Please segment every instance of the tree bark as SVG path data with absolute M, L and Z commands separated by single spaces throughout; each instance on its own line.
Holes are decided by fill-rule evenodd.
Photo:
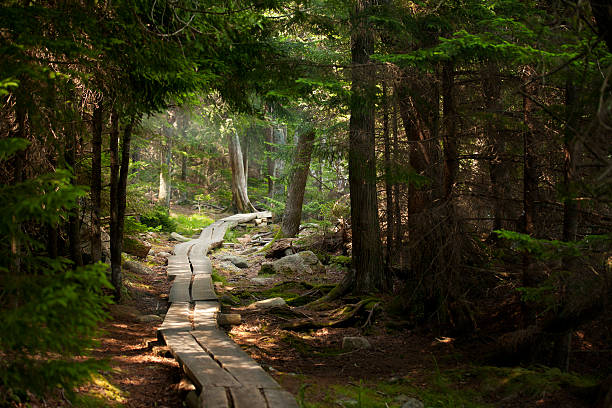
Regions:
M 394 200 L 393 207 L 395 225 L 394 229 L 395 233 L 394 243 L 398 258 L 396 262 L 400 265 L 403 265 L 403 254 L 402 247 L 403 233 L 402 218 L 400 202 L 400 183 L 396 180 L 393 186 L 393 196 Z M 400 164 L 399 151 L 399 146 L 398 123 L 397 118 L 398 114 L 397 110 L 398 110 L 397 104 L 394 97 L 392 120 L 391 127 L 392 125 L 393 141 L 393 163 L 396 167 L 399 162 Z
M 280 157 L 274 157 L 273 175 L 275 179 L 273 187 L 272 196 L 279 198 L 283 196 L 285 191 L 285 185 L 279 181 L 281 177 L 284 170 L 284 160 Z M 286 144 L 286 127 L 279 126 L 274 128 L 273 135 L 274 144 L 278 146 L 282 146 Z M 278 152 L 278 148 L 274 148 Z
M 101 173 L 102 134 L 103 124 L 103 116 L 102 103 L 94 108 L 93 117 L 92 150 L 91 191 L 92 210 L 91 213 L 91 246 L 92 262 L 95 263 L 101 261 L 102 255 L 101 224 L 100 225 L 101 207 L 101 194 L 102 186 Z
M 169 131 L 165 127 L 163 131 L 166 139 L 166 149 L 162 154 L 161 161 L 160 178 L 158 198 L 158 203 L 167 207 L 170 208 L 171 188 L 171 167 L 172 145 L 172 139 Z
M 523 215 L 522 232 L 532 236 L 535 232 L 535 204 L 537 197 L 537 185 L 538 179 L 537 175 L 535 149 L 537 138 L 536 134 L 537 130 L 534 115 L 535 104 L 531 98 L 535 97 L 537 90 L 537 82 L 532 80 L 536 74 L 535 70 L 528 65 L 523 68 L 523 83 L 522 87 L 523 97 L 523 116 L 524 124 L 526 129 L 523 133 Z M 537 284 L 530 254 L 523 254 L 522 287 L 532 287 Z M 531 307 L 524 303 L 523 306 L 523 325 L 528 326 L 535 322 L 535 314 Z
M 119 162 L 119 118 L 117 112 L 113 111 L 111 115 L 110 153 L 111 159 L 111 179 L 110 226 L 111 278 L 111 283 L 114 288 L 114 297 L 117 302 L 121 301 L 122 280 L 121 257 L 123 241 L 124 220 L 126 205 L 126 194 L 130 152 L 131 134 L 135 119 L 133 117 L 130 121 L 124 128 L 121 145 L 121 162 Z
M 247 186 L 245 181 L 242 152 L 240 147 L 240 143 L 238 135 L 234 129 L 234 132 L 227 135 L 231 168 L 232 172 L 232 199 L 234 210 L 240 213 L 255 211 L 255 210 L 248 197 Z
M 458 155 L 456 136 L 456 122 L 457 118 L 455 104 L 453 96 L 454 90 L 454 67 L 452 62 L 444 62 L 442 70 L 442 83 L 443 105 L 444 137 L 443 136 L 444 156 L 444 200 L 450 201 L 454 184 L 455 184 L 458 168 L 457 154 Z
M 392 254 L 394 251 L 394 220 L 393 197 L 393 180 L 391 156 L 391 146 L 389 126 L 389 114 L 387 88 L 386 80 L 383 80 L 382 85 L 383 130 L 384 148 L 385 174 L 385 187 L 386 205 L 385 209 L 387 226 L 386 229 L 386 250 L 385 263 L 388 268 L 391 264 Z
M 351 36 L 352 76 L 350 107 L 349 140 L 349 177 L 353 250 L 353 267 L 355 271 L 355 292 L 364 293 L 380 290 L 388 290 L 390 283 L 386 272 L 383 267 L 377 204 L 375 142 L 375 110 L 376 94 L 375 69 L 369 60 L 374 48 L 374 36 L 366 17 L 372 4 L 371 0 L 357 0 L 351 16 L 352 30 Z
M 288 189 L 285 209 L 281 228 L 283 237 L 294 237 L 298 232 L 301 219 L 303 201 L 307 179 L 309 172 L 311 156 L 313 148 L 315 136 L 314 129 L 300 136 L 297 145 L 293 168 L 289 179 L 290 183 Z
M 74 212 L 69 215 L 68 225 L 69 247 L 70 256 L 76 267 L 83 266 L 83 260 L 81 251 L 80 228 L 80 224 L 79 213 L 80 207 L 77 200 L 75 204 Z M 76 129 L 72 126 L 68 126 L 68 133 L 66 137 L 65 161 L 67 165 L 73 173 L 72 184 L 77 185 L 77 163 L 76 159 L 77 139 Z

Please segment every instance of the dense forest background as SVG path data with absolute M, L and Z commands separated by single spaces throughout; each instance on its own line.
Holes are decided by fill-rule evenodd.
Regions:
M 102 364 L 96 359 L 74 360 L 88 351 L 111 302 L 123 301 L 122 255 L 135 233 L 148 230 L 171 232 L 178 227 L 169 215 L 173 206 L 187 206 L 198 212 L 271 210 L 275 216 L 278 240 L 310 228 L 316 237 L 312 246 L 323 260 L 346 258 L 344 279 L 314 305 L 319 307 L 347 296 L 379 295 L 386 311 L 409 327 L 457 336 L 472 344 L 486 344 L 488 363 L 513 366 L 538 364 L 572 370 L 572 338 L 595 327 L 603 351 L 590 395 L 602 405 L 610 386 L 610 337 L 612 189 L 612 5 L 606 1 L 307 1 L 303 2 L 261 1 L 7 1 L 0 8 L 0 99 L 0 231 L 0 403 L 15 403 L 59 387 L 69 392 Z

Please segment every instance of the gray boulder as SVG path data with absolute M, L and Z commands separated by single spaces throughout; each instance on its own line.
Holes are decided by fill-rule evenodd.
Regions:
M 310 274 L 324 271 L 324 268 L 314 253 L 310 251 L 304 251 L 296 254 L 286 256 L 273 262 L 263 264 L 259 273 L 262 274 Z
M 138 317 L 138 321 L 142 323 L 161 323 L 163 320 L 160 316 L 152 314 L 150 315 L 143 315 Z
M 248 268 L 248 263 L 246 259 L 242 257 L 235 255 L 228 254 L 224 254 L 219 257 L 220 260 L 225 261 L 231 262 L 233 264 L 237 267 L 242 268 Z
M 409 397 L 409 399 L 404 402 L 401 407 L 402 408 L 424 408 L 424 403 L 419 400 L 418 399 Z
M 260 285 L 264 285 L 269 283 L 274 280 L 272 279 L 274 278 L 262 277 L 255 277 L 251 279 L 252 282 L 257 284 Z
M 221 262 L 219 265 L 219 267 L 227 271 L 234 273 L 238 273 L 242 272 L 241 269 L 236 266 L 232 263 L 228 261 L 224 261 L 226 262 Z

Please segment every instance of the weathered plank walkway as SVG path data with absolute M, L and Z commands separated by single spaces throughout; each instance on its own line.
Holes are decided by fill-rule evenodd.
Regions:
M 293 396 L 286 391 L 221 330 L 217 327 L 216 314 L 220 309 L 211 279 L 212 266 L 207 254 L 209 250 L 221 245 L 226 231 L 238 224 L 248 222 L 258 218 L 269 218 L 272 214 L 265 212 L 261 213 L 237 214 L 218 221 L 203 230 L 198 238 L 175 246 L 174 255 L 168 258 L 167 274 L 173 281 L 169 296 L 170 307 L 163 323 L 158 331 L 185 373 L 196 386 L 196 393 L 188 398 L 189 403 L 199 408 L 297 408 L 298 406 Z

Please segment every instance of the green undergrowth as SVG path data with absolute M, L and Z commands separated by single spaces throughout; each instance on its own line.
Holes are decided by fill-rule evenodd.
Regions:
M 181 214 L 171 215 L 171 219 L 176 222 L 176 227 L 175 231 L 180 234 L 189 237 L 201 231 L 201 230 L 214 222 L 214 220 L 207 216 L 202 214 L 193 214 L 188 216 Z
M 596 384 L 596 380 L 569 373 L 563 373 L 555 368 L 540 367 L 524 368 L 518 367 L 506 368 L 483 366 L 472 366 L 464 368 L 436 371 L 427 378 L 418 380 L 407 377 L 374 383 L 366 382 L 336 385 L 325 391 L 317 387 L 315 378 L 302 378 L 303 385 L 298 397 L 301 408 L 353 407 L 360 408 L 388 408 L 401 407 L 408 398 L 415 398 L 423 402 L 425 408 L 492 408 L 498 405 L 499 401 L 514 401 L 518 404 L 526 404 L 530 406 L 538 400 L 562 391 L 592 386 Z M 281 340 L 289 344 L 300 353 L 313 353 L 306 341 L 295 336 L 285 336 Z
M 223 285 L 227 285 L 228 282 L 226 278 L 222 275 L 218 274 L 218 273 L 213 271 L 211 275 L 211 278 L 213 282 L 219 282 L 225 284 Z

